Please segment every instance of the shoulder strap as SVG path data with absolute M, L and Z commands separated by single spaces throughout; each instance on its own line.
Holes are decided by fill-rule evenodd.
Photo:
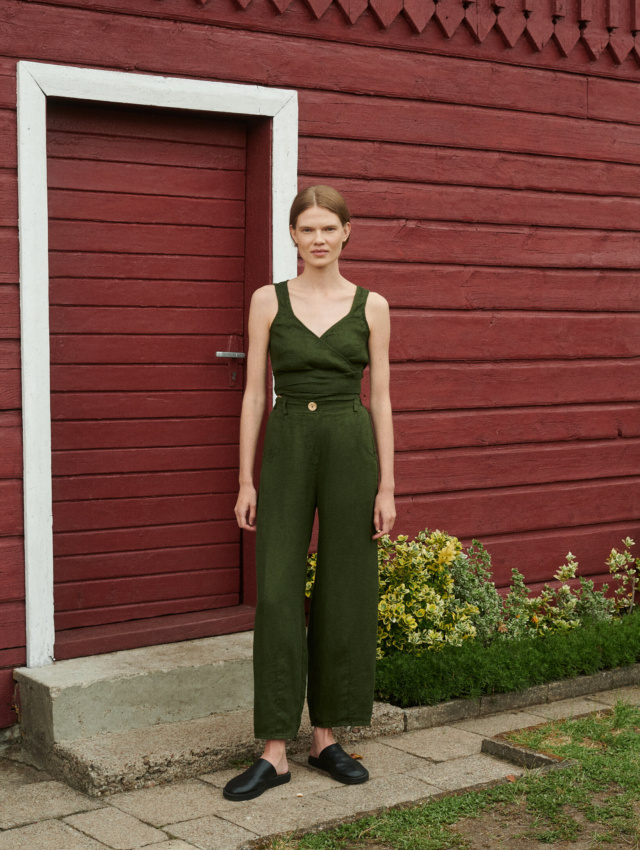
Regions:
M 279 307 L 283 306 L 286 310 L 287 305 L 288 307 L 287 290 L 286 281 L 282 281 L 274 284 L 275 288 Z
M 353 314 L 363 309 L 367 299 L 370 290 L 360 286 L 355 296 L 353 307 Z

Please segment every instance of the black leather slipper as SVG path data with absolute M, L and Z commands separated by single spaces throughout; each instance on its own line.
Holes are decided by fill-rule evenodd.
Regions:
M 338 742 L 323 748 L 318 757 L 308 756 L 308 763 L 312 766 L 329 772 L 332 778 L 344 784 L 358 784 L 369 780 L 369 772 L 360 762 L 347 754 Z
M 230 780 L 223 788 L 223 795 L 226 799 L 238 801 L 252 799 L 257 797 L 270 788 L 289 782 L 291 778 L 290 770 L 284 774 L 278 775 L 275 766 L 265 758 L 260 758 L 243 772 Z

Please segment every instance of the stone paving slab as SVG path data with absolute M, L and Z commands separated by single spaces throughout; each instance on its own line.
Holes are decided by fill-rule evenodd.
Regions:
M 209 816 L 172 825 L 167 831 L 172 835 L 177 836 L 193 843 L 186 845 L 190 847 L 195 846 L 204 850 L 230 850 L 258 837 L 258 833 L 246 829 L 228 821 L 214 816 Z M 162 845 L 163 850 L 171 845 Z
M 490 737 L 510 731 L 540 724 L 547 719 L 538 712 L 541 706 L 535 706 L 536 713 L 530 712 L 506 712 L 495 715 L 463 721 L 453 724 L 456 730 L 463 730 L 474 733 L 483 737 Z
M 451 726 L 441 726 L 427 729 L 411 731 L 400 736 L 390 736 L 383 739 L 386 745 L 400 749 L 418 756 L 440 762 L 481 752 L 482 736 Z
M 76 829 L 103 843 L 114 850 L 134 850 L 141 847 L 167 841 L 167 835 L 163 832 L 145 824 L 128 814 L 112 807 L 108 807 L 103 809 L 65 818 L 65 822 Z
M 41 822 L 3 832 L 0 832 L 0 850 L 104 850 L 104 845 L 76 831 L 67 825 L 57 820 L 46 820 Z
M 410 772 L 409 776 L 418 779 L 447 791 L 455 791 L 473 787 L 504 778 L 508 775 L 521 775 L 524 771 L 515 765 L 481 754 L 452 760 L 444 763 L 436 764 L 425 763 L 423 767 Z
M 0 798 L 0 829 L 7 829 L 47 819 L 60 817 L 84 811 L 101 808 L 104 804 L 91 799 L 82 793 L 78 792 L 59 782 L 50 781 L 26 785 L 18 792 L 13 789 L 5 790 Z
M 419 767 L 422 759 L 389 743 L 389 737 L 385 737 L 374 740 L 363 741 L 343 748 L 351 755 L 355 753 L 362 756 L 362 763 L 369 772 L 371 780 L 391 774 L 400 773 Z M 289 763 L 294 762 L 307 767 L 309 772 L 315 777 L 326 776 L 331 788 L 335 787 L 337 783 L 327 773 L 307 765 L 308 753 L 300 753 L 288 758 Z M 394 739 L 408 737 L 404 736 L 394 736 Z
M 351 814 L 370 811 L 380 807 L 388 807 L 409 801 L 417 801 L 439 793 L 441 789 L 425 782 L 416 777 L 400 774 L 371 779 L 360 785 L 336 787 L 332 790 L 321 792 L 315 795 L 342 807 L 348 807 Z
M 108 803 L 142 821 L 157 827 L 167 824 L 198 818 L 214 813 L 222 798 L 221 792 L 210 785 L 195 779 L 113 795 L 108 798 Z
M 567 699 L 554 702 L 543 705 L 536 708 L 536 713 L 547 719 L 563 719 L 610 708 L 609 704 L 597 698 L 578 697 L 578 698 Z
M 611 706 L 615 704 L 616 701 L 620 699 L 626 702 L 636 705 L 640 705 L 640 687 L 625 687 L 605 692 L 601 692 L 593 696 L 600 702 L 606 703 Z

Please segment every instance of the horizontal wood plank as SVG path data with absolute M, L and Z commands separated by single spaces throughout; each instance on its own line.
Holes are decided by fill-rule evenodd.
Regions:
M 19 369 L 0 369 L 0 410 L 13 410 L 21 408 L 21 378 Z
M 174 365 L 159 364 L 155 366 L 137 365 L 77 365 L 52 366 L 52 393 L 81 392 L 135 391 L 172 390 L 196 390 L 227 389 L 230 383 L 228 363 L 222 358 L 218 358 L 218 364 Z
M 0 649 L 8 649 L 25 646 L 25 607 L 22 601 L 8 602 L 0 603 L 0 621 L 3 627 L 0 631 Z
M 640 167 L 635 163 L 622 163 L 535 154 L 524 154 L 508 151 L 478 150 L 460 147 L 335 138 L 304 136 L 299 141 L 299 172 L 304 176 L 317 173 L 342 180 L 349 178 L 392 181 L 408 181 L 412 184 L 430 183 L 531 191 L 574 193 L 580 195 L 637 197 L 640 187 Z
M 0 480 L 0 536 L 11 537 L 21 536 L 23 532 L 23 513 L 22 484 L 21 480 L 15 479 Z
M 4 168 L 0 167 L 0 227 L 17 227 L 18 222 L 17 181 L 17 171 L 14 169 Z
M 0 672 L 0 728 L 11 726 L 18 722 L 18 717 L 13 707 L 13 696 L 14 692 L 13 669 L 2 669 Z
M 5 338 L 20 338 L 20 333 L 19 294 L 17 286 L 4 285 L 0 285 L 0 337 Z
M 536 362 L 429 364 L 391 364 L 391 397 L 394 410 L 425 410 L 475 408 L 615 402 L 637 402 L 636 388 L 640 385 L 640 361 L 636 358 L 627 360 L 540 361 Z
M 636 357 L 640 355 L 640 313 L 579 313 L 504 311 L 452 311 L 394 310 L 391 317 L 392 331 L 390 353 L 392 359 L 399 362 L 423 360 L 525 360 L 592 358 L 617 358 Z
M 179 548 L 184 546 L 215 545 L 231 543 L 237 545 L 240 538 L 240 531 L 235 519 L 225 520 L 187 523 L 170 525 L 157 525 L 144 528 L 120 529 L 117 535 L 109 531 L 96 531 L 59 533 L 54 536 L 54 556 L 63 556 L 160 549 L 170 547 Z
M 640 438 L 603 441 L 580 441 L 569 444 L 559 443 L 535 446 L 531 445 L 490 448 L 457 449 L 417 452 L 403 452 L 396 455 L 396 493 L 403 494 L 434 493 L 452 491 L 462 491 L 532 484 L 554 483 L 562 481 L 593 480 L 601 478 L 632 476 L 640 475 Z
M 189 256 L 243 257 L 244 253 L 244 229 L 189 226 L 122 223 L 116 222 L 68 221 L 50 220 L 49 227 L 51 249 L 55 251 L 82 252 L 89 251 L 97 253 L 112 251 L 115 245 L 122 254 L 153 254 L 159 257 L 166 254 L 172 255 L 184 253 Z
M 206 308 L 171 308 L 99 307 L 59 305 L 50 308 L 50 330 L 52 334 L 145 334 L 192 334 L 243 335 L 243 314 L 241 309 L 231 308 L 222 309 Z
M 25 582 L 24 573 L 24 551 L 22 538 L 0 538 L 0 602 L 19 601 L 24 599 Z
M 638 310 L 638 289 L 635 274 L 632 270 L 527 268 L 416 263 L 358 261 L 347 258 L 348 248 L 340 265 L 348 279 L 384 295 L 392 307 L 417 309 L 546 310 L 622 312 Z
M 92 420 L 96 419 L 153 418 L 208 417 L 218 415 L 222 408 L 231 416 L 239 416 L 241 407 L 241 390 L 205 392 L 186 392 L 120 393 L 66 393 L 52 396 L 51 403 L 52 419 Z
M 16 226 L 12 227 L 0 227 L 0 256 L 2 256 L 2 264 L 0 272 L 0 284 L 15 284 L 18 279 L 18 231 Z
M 215 356 L 217 351 L 243 350 L 234 346 L 238 336 L 232 333 L 220 334 L 162 334 L 148 335 L 147 328 L 140 334 L 126 334 L 121 328 L 118 333 L 100 335 L 88 333 L 61 334 L 59 330 L 50 340 L 51 362 L 55 364 L 150 364 L 155 363 L 178 364 L 209 364 L 222 361 Z M 66 322 L 70 318 L 76 321 L 90 322 L 90 312 L 75 312 L 79 308 L 73 308 L 73 315 L 64 317 Z M 165 316 L 166 320 L 173 318 L 175 324 L 179 320 L 185 321 L 185 312 L 174 311 Z M 197 324 L 197 310 L 187 314 Z M 129 315 L 129 321 L 133 324 L 136 316 L 133 310 Z M 101 308 L 105 317 L 107 308 Z
M 205 172 L 199 168 L 187 168 L 129 163 L 104 163 L 87 160 L 58 159 L 53 157 L 48 160 L 48 185 L 50 189 L 73 189 L 96 192 L 117 192 L 156 196 L 160 189 L 163 196 L 173 196 L 187 198 L 210 198 L 240 200 L 245 196 L 245 179 L 243 171 L 212 170 Z
M 55 576 L 57 582 L 72 582 L 85 580 L 89 574 L 94 579 L 119 578 L 123 576 L 145 575 L 171 573 L 184 570 L 225 569 L 239 568 L 239 553 L 237 545 L 230 543 L 224 544 L 194 546 L 107 553 L 64 557 L 57 557 L 55 563 Z
M 461 410 L 426 412 L 395 412 L 394 417 L 394 439 L 396 452 L 429 449 L 553 442 L 600 439 L 617 440 L 622 437 L 640 437 L 640 403 L 603 405 L 562 405 L 543 407 Z
M 74 306 L 121 307 L 126 306 L 149 307 L 216 308 L 243 308 L 242 281 L 223 282 L 209 281 L 179 281 L 134 279 L 122 280 L 103 280 L 92 278 L 56 278 L 51 281 L 50 290 L 50 304 Z
M 243 260 L 239 258 L 229 257 L 141 254 L 136 254 L 54 251 L 49 252 L 50 277 L 86 277 L 88 268 L 96 278 L 135 278 L 153 280 L 176 280 L 235 281 L 242 278 L 244 265 Z M 16 276 L 7 275 L 7 282 L 15 282 Z
M 0 650 L 0 668 L 22 666 L 26 666 L 26 649 L 22 647 L 3 650 Z
M 97 475 L 77 475 L 53 477 L 53 501 L 68 501 L 79 500 L 79 510 L 84 499 L 107 499 L 134 498 L 156 496 L 176 496 L 189 494 L 219 492 L 224 493 L 232 492 L 237 488 L 238 470 L 232 469 L 207 469 L 188 471 L 140 473 L 126 474 L 108 473 Z
M 18 339 L 4 339 L 0 338 L 0 370 L 17 370 L 20 366 L 20 343 Z M 0 381 L 0 388 L 2 385 L 2 381 Z
M 0 422 L 0 479 L 7 478 L 21 478 L 23 469 L 22 454 L 22 431 L 19 426 L 13 427 L 2 427 Z
M 52 441 L 54 449 L 59 451 L 74 449 L 138 448 L 142 445 L 149 447 L 197 446 L 202 445 L 235 444 L 238 439 L 238 421 L 233 417 L 207 417 L 190 419 L 181 418 L 177 419 L 66 422 L 58 421 L 52 423 Z
M 223 595 L 199 596 L 176 600 L 144 603 L 114 607 L 93 608 L 86 611 L 70 611 L 58 613 L 55 617 L 55 623 L 56 631 L 68 629 L 78 629 L 82 627 L 98 627 L 103 624 L 120 623 L 131 621 L 140 621 L 146 618 L 156 618 L 190 612 L 203 612 L 238 605 L 240 601 L 237 594 L 225 594 Z M 86 654 L 86 650 L 80 654 Z
M 182 446 L 174 447 L 123 449 L 72 450 L 61 452 L 55 452 L 52 459 L 53 475 L 58 476 L 86 475 L 100 473 L 108 474 L 138 472 L 156 472 L 166 470 L 208 469 L 213 470 L 225 468 L 233 469 L 238 463 L 238 449 L 237 444 L 216 446 Z

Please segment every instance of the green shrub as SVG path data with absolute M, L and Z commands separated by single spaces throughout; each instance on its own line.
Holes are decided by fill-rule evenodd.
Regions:
M 610 622 L 592 622 L 565 632 L 551 632 L 544 635 L 530 635 L 516 639 L 495 641 L 486 647 L 477 641 L 469 641 L 458 647 L 446 646 L 438 653 L 427 652 L 419 656 L 396 652 L 377 661 L 376 669 L 376 698 L 403 707 L 434 704 L 456 698 L 517 691 L 536 685 L 640 662 L 640 609 Z

